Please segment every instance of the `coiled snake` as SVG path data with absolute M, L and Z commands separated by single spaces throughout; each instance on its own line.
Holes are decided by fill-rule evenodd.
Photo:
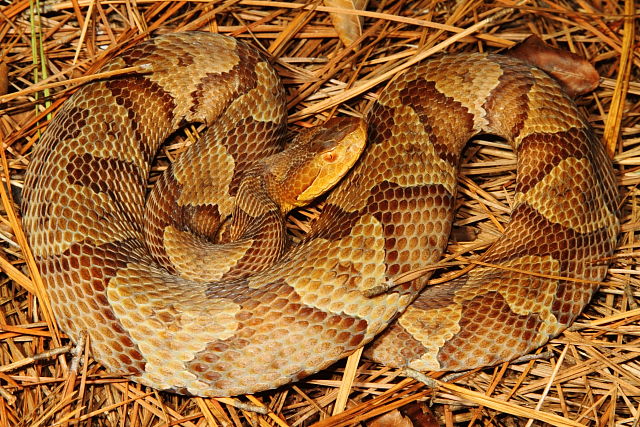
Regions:
M 618 235 L 617 194 L 610 159 L 573 103 L 546 73 L 512 58 L 482 53 L 442 56 L 409 69 L 384 90 L 367 116 L 368 140 L 364 153 L 329 194 L 324 209 L 300 244 L 282 241 L 282 220 L 274 215 L 298 204 L 294 199 L 315 185 L 314 179 L 334 173 L 292 172 L 287 159 L 274 169 L 254 174 L 260 157 L 279 152 L 285 125 L 284 95 L 280 82 L 265 57 L 241 42 L 215 34 L 183 33 L 161 36 L 130 49 L 104 67 L 104 71 L 145 64 L 149 72 L 86 84 L 66 102 L 41 139 L 27 171 L 23 201 L 24 226 L 61 327 L 74 341 L 87 332 L 95 358 L 112 370 L 159 389 L 204 396 L 236 395 L 272 388 L 318 371 L 370 341 L 401 313 L 405 313 L 368 349 L 371 356 L 384 363 L 421 370 L 463 370 L 511 359 L 541 345 L 567 327 L 586 305 L 605 272 Z M 482 257 L 485 263 L 459 279 L 423 290 L 427 277 L 396 284 L 399 275 L 437 263 L 446 245 L 452 221 L 460 149 L 476 134 L 493 134 L 510 141 L 517 155 L 517 185 L 511 220 L 503 236 Z M 160 179 L 145 203 L 150 165 L 162 141 L 190 121 L 210 124 L 205 136 L 189 148 Z M 311 141 L 329 164 L 363 147 L 333 149 L 343 138 L 357 140 L 363 130 L 358 121 L 339 120 L 298 139 Z M 261 265 L 263 254 L 274 265 Z

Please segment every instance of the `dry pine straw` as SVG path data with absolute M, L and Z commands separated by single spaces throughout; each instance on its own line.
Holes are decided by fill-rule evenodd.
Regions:
M 168 1 L 80 0 L 42 4 L 43 15 L 29 9 L 29 0 L 20 0 L 0 5 L 0 130 L 3 140 L 0 233 L 0 425 L 44 426 L 69 421 L 85 425 L 133 426 L 274 425 L 368 425 L 373 417 L 414 402 L 445 425 L 524 425 L 531 423 L 637 426 L 640 407 L 639 283 L 635 231 L 638 227 L 638 192 L 640 157 L 640 57 L 632 20 L 623 17 L 633 14 L 633 1 L 595 0 L 556 3 L 501 0 L 488 6 L 478 1 L 372 1 L 365 13 L 359 45 L 348 49 L 341 44 L 322 1 L 303 7 L 298 3 L 263 1 L 177 2 Z M 104 371 L 80 345 L 77 358 L 72 360 L 69 343 L 57 330 L 20 229 L 15 198 L 19 196 L 30 149 L 57 108 L 84 79 L 91 77 L 108 56 L 149 35 L 188 29 L 220 32 L 244 38 L 278 58 L 277 67 L 288 89 L 292 127 L 312 125 L 333 114 L 360 115 L 389 78 L 412 61 L 440 51 L 471 51 L 505 49 L 532 32 L 542 36 L 548 43 L 578 52 L 595 64 L 603 78 L 598 90 L 577 100 L 595 128 L 611 147 L 621 188 L 623 233 L 609 273 L 596 298 L 572 328 L 542 349 L 549 357 L 471 372 L 431 390 L 400 373 L 354 356 L 295 385 L 236 399 L 190 399 L 151 390 Z M 484 250 L 506 226 L 513 193 L 515 161 L 512 151 L 501 141 L 480 140 L 470 143 L 465 154 L 459 184 L 460 200 L 454 235 L 448 251 L 455 272 Z M 188 129 L 165 147 L 156 169 L 161 170 L 196 134 L 198 129 Z M 242 404 L 269 409 L 267 414 L 252 413 Z M 304 214 L 295 223 L 304 226 Z

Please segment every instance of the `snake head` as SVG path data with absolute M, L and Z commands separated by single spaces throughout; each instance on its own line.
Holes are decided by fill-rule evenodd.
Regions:
M 283 211 L 306 205 L 330 189 L 350 170 L 362 153 L 366 144 L 366 125 L 363 119 L 342 117 L 331 119 L 322 125 L 303 130 L 285 150 L 277 155 L 278 157 L 272 164 L 271 170 L 272 178 L 271 189 L 274 199 L 278 199 Z

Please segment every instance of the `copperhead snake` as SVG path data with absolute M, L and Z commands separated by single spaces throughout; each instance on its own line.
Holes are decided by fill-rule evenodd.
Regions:
M 421 370 L 464 370 L 510 360 L 540 346 L 566 328 L 584 308 L 607 270 L 607 258 L 615 247 L 619 230 L 616 186 L 610 159 L 571 99 L 545 73 L 514 58 L 482 53 L 441 56 L 408 69 L 384 89 L 367 116 L 368 141 L 363 154 L 330 192 L 321 213 L 302 242 L 264 250 L 260 242 L 282 232 L 262 192 L 239 190 L 259 158 L 276 154 L 284 144 L 285 114 L 283 86 L 265 56 L 234 38 L 205 33 L 182 33 L 161 36 L 135 46 L 107 64 L 103 71 L 144 64 L 150 72 L 93 82 L 82 87 L 64 104 L 34 151 L 26 175 L 22 207 L 24 227 L 62 329 L 74 340 L 88 333 L 93 356 L 110 370 L 157 389 L 202 396 L 225 396 L 256 392 L 294 381 L 324 368 L 379 336 L 367 350 L 371 357 L 389 365 Z M 438 262 L 446 245 L 452 222 L 459 154 L 468 140 L 478 134 L 494 134 L 510 142 L 517 155 L 517 183 L 512 215 L 505 233 L 481 258 L 488 266 L 479 266 L 463 277 L 424 289 L 428 275 L 397 285 L 398 276 Z M 166 138 L 187 123 L 207 123 L 209 129 L 163 175 L 147 199 L 146 186 L 155 153 Z M 338 121 L 305 139 L 338 139 L 364 131 L 358 121 Z M 301 195 L 321 172 L 314 172 L 303 184 L 278 184 L 285 194 L 297 185 Z M 283 166 L 272 172 L 281 183 L 289 171 Z M 264 251 L 270 262 L 255 268 Z

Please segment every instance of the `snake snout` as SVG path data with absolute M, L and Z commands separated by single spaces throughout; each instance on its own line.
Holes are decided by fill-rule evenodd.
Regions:
M 366 143 L 366 124 L 364 119 L 339 117 L 331 119 L 321 126 L 314 134 L 313 140 L 310 144 L 310 151 L 316 152 L 305 166 L 304 176 L 310 177 L 307 188 L 298 196 L 297 200 L 301 205 L 309 203 L 330 189 L 340 181 L 354 165 L 364 150 Z

